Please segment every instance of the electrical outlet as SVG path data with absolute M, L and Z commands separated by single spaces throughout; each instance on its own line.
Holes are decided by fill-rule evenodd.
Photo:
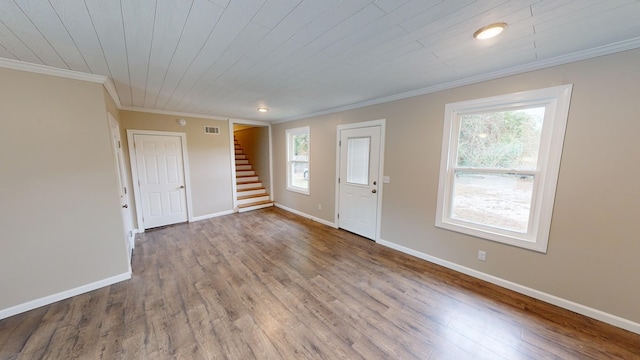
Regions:
M 322 205 L 320 204 L 318 204 L 318 210 L 322 210 Z
M 478 250 L 478 254 L 477 256 L 478 260 L 482 261 L 486 261 L 486 251 Z

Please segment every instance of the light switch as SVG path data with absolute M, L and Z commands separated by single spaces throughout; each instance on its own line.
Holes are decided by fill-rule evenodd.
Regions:
M 383 176 L 383 183 L 387 183 L 386 184 L 390 183 L 390 177 L 388 176 Z

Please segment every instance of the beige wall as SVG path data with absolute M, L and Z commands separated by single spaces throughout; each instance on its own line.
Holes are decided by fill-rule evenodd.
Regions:
M 274 199 L 277 203 L 329 222 L 334 222 L 335 195 L 333 184 L 336 178 L 336 165 L 335 161 L 336 143 L 336 126 L 346 122 L 341 113 L 337 113 L 320 117 L 276 124 L 272 126 Z M 286 190 L 286 168 L 287 148 L 286 129 L 300 128 L 299 127 L 309 126 L 309 140 L 310 144 L 309 155 L 309 195 Z M 321 210 L 317 206 L 321 204 Z
M 59 293 L 128 272 L 127 255 L 123 237 L 114 160 L 110 143 L 103 88 L 101 84 L 86 82 L 0 68 L 0 117 L 2 124 L 0 135 L 0 163 L 2 167 L 0 179 L 0 197 L 2 201 L 0 224 L 0 310 Z
M 206 216 L 233 210 L 232 194 L 231 153 L 230 155 L 229 127 L 227 121 L 165 115 L 132 111 L 120 111 L 120 126 L 126 140 L 126 130 L 130 129 L 175 132 L 184 132 L 186 136 L 188 158 L 190 173 L 193 217 Z M 204 126 L 218 126 L 221 134 L 213 135 L 204 133 Z M 130 167 L 128 147 L 125 140 L 124 151 L 128 167 Z M 188 124 L 182 128 L 177 122 L 178 118 L 184 118 Z
M 637 107 L 640 91 L 640 49 L 621 53 L 388 103 L 307 119 L 273 125 L 275 202 L 329 221 L 334 222 L 336 126 L 341 124 L 386 118 L 385 174 L 392 179 L 383 189 L 381 238 L 390 242 L 636 322 L 640 324 L 640 289 L 636 282 L 640 269 L 640 243 L 637 223 L 640 216 L 640 169 L 639 122 Z M 574 83 L 547 255 L 436 228 L 434 227 L 444 111 L 446 103 Z M 285 180 L 285 129 L 311 125 L 310 196 L 286 191 Z M 475 260 L 479 248 L 488 252 L 486 263 Z M 323 203 L 323 211 L 316 210 L 318 203 Z
M 260 127 L 251 127 L 240 130 L 234 132 L 234 135 L 240 143 L 252 166 L 263 185 L 270 194 L 270 175 L 269 142 L 269 128 L 265 126 Z

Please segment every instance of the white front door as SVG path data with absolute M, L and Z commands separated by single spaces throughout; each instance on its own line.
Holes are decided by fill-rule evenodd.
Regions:
M 152 135 L 134 134 L 133 138 L 142 211 L 143 228 L 145 229 L 183 222 L 188 220 L 182 147 L 182 140 L 180 136 L 166 135 Z
M 339 213 L 338 217 L 339 227 L 367 238 L 375 240 L 377 227 L 379 186 L 380 146 L 381 126 L 370 126 L 366 127 L 340 130 L 339 205 Z
M 135 246 L 131 210 L 130 205 L 130 197 L 129 192 L 127 189 L 128 179 L 122 151 L 122 147 L 119 124 L 117 122 L 109 112 L 108 115 L 109 126 L 113 152 L 116 165 L 117 178 L 119 187 L 120 205 L 121 214 L 123 222 L 123 234 L 126 244 L 129 263 L 131 263 L 131 259 L 132 251 Z

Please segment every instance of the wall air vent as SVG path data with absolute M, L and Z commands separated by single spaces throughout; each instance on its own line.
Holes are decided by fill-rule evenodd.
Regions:
M 205 134 L 209 134 L 218 135 L 220 134 L 220 129 L 219 127 L 209 126 L 205 126 Z

